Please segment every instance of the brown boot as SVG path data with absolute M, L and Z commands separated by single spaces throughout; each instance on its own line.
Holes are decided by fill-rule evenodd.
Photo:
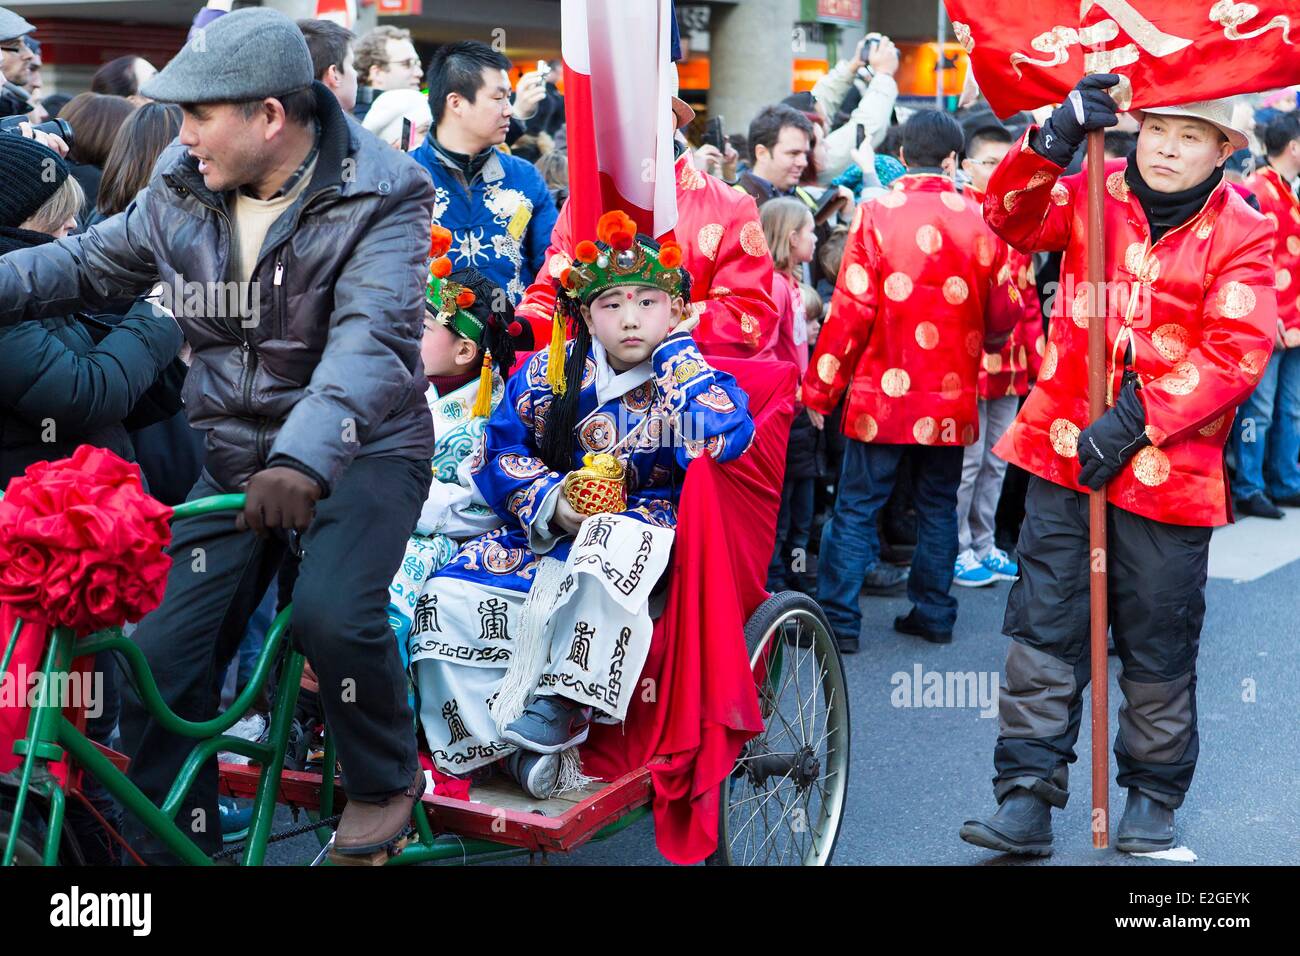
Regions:
M 331 863 L 347 865 L 382 865 L 409 842 L 411 830 L 410 823 L 413 805 L 425 791 L 425 774 L 421 769 L 406 790 L 377 802 L 350 799 L 343 812 L 330 855 Z

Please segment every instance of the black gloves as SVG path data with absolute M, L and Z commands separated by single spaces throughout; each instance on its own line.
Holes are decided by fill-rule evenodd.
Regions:
M 273 466 L 254 474 L 244 485 L 246 500 L 244 511 L 235 516 L 237 530 L 252 530 L 264 538 L 271 529 L 306 531 L 314 516 L 315 505 L 322 495 L 322 489 L 316 481 L 297 469 L 286 466 Z
M 1135 453 L 1150 443 L 1145 431 L 1145 412 L 1137 393 L 1139 388 L 1137 374 L 1131 370 L 1124 373 L 1122 387 L 1116 404 L 1097 420 L 1081 432 L 1078 444 L 1078 456 L 1080 467 L 1079 483 L 1093 490 L 1099 490 L 1111 481 Z
M 1061 106 L 1057 108 L 1039 131 L 1031 147 L 1042 156 L 1062 167 L 1068 166 L 1076 150 L 1086 137 L 1087 131 L 1115 126 L 1118 122 L 1116 103 L 1106 91 L 1121 80 L 1116 74 L 1096 74 L 1082 78 Z

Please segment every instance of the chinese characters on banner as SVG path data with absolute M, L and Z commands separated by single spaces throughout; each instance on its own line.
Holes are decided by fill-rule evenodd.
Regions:
M 1281 0 L 1248 4 L 1216 0 L 1041 0 L 1031 6 L 1019 0 L 946 0 L 955 35 L 970 56 L 976 79 L 994 111 L 1001 116 L 1062 101 L 1081 77 L 1090 73 L 1114 72 L 1125 78 L 1112 92 L 1122 109 L 1168 105 L 1287 86 L 1300 81 L 1300 2 Z

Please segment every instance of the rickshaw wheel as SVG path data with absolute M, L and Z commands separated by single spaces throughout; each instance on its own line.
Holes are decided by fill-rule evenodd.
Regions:
M 40 804 L 29 800 L 23 818 L 17 838 L 18 842 L 13 861 L 15 866 L 42 866 L 47 829 L 46 822 Z M 58 865 L 63 866 L 76 866 L 84 864 L 80 852 L 75 843 L 75 839 L 65 826 L 58 855 Z M 5 847 L 13 820 L 13 796 L 11 792 L 0 792 L 0 852 Z
M 780 592 L 760 605 L 745 626 L 745 640 L 758 690 L 765 730 L 746 744 L 734 768 L 721 787 L 718 849 L 705 861 L 709 865 L 828 865 L 832 858 L 843 817 L 848 782 L 850 721 L 846 682 L 838 647 L 822 611 L 813 599 L 799 592 Z

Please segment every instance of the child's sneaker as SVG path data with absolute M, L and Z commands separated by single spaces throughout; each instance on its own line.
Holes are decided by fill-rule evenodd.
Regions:
M 968 549 L 958 556 L 954 569 L 954 584 L 965 587 L 980 587 L 992 585 L 996 580 L 991 570 L 987 567 L 977 558 L 972 550 Z
M 558 786 L 561 756 L 557 753 L 541 754 L 525 750 L 517 750 L 504 759 L 502 763 L 504 771 L 523 788 L 528 794 L 536 799 L 545 800 L 553 796 Z
M 526 706 L 522 715 L 502 730 L 502 739 L 523 749 L 543 754 L 555 753 L 583 743 L 587 738 L 592 717 L 592 709 L 557 696 L 543 695 L 536 697 Z
M 990 572 L 994 580 L 1000 580 L 1015 581 L 1018 576 L 1018 566 L 1016 562 L 1012 561 L 1006 552 L 995 547 L 981 560 L 980 564 Z

